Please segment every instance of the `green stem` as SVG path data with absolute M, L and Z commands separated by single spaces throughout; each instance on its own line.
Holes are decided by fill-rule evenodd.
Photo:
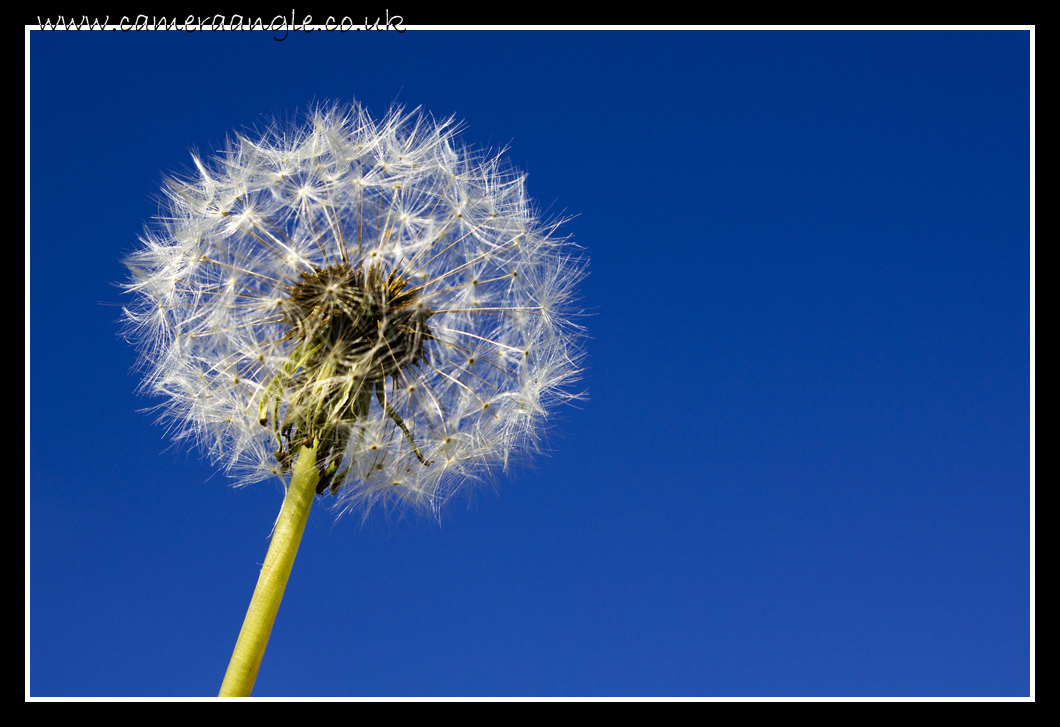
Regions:
M 220 697 L 250 696 L 268 640 L 300 542 L 312 503 L 319 476 L 316 466 L 316 443 L 313 448 L 303 447 L 299 453 L 292 477 L 250 605 L 219 693 Z

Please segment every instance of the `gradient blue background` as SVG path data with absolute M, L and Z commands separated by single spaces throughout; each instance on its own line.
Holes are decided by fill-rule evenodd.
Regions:
M 555 412 L 548 456 L 451 505 L 441 526 L 429 520 L 335 519 L 323 506 L 313 510 L 257 683 L 255 696 L 1024 696 L 1030 693 L 1030 37 L 1027 31 L 987 32 L 409 32 L 292 35 L 282 43 L 263 33 L 33 33 L 31 37 L 30 450 L 30 693 L 35 696 L 205 696 L 217 694 L 283 495 L 272 482 L 238 491 L 187 447 L 173 447 L 145 409 L 158 401 L 136 396 L 135 350 L 118 336 L 124 258 L 153 214 L 162 174 L 189 167 L 188 149 L 216 150 L 229 132 L 302 111 L 313 101 L 358 99 L 379 116 L 395 101 L 466 120 L 465 141 L 480 147 L 510 146 L 509 159 L 529 174 L 529 191 L 549 216 L 576 215 L 565 227 L 592 260 L 582 293 L 587 316 L 587 402 Z

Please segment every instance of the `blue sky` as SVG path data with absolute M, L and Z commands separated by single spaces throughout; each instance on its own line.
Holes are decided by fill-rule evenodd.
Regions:
M 584 402 L 557 410 L 550 420 L 549 455 L 451 504 L 443 519 L 334 518 L 320 500 L 310 519 L 255 688 L 254 696 L 1027 696 L 1031 690 L 1030 35 L 1028 31 L 409 32 L 291 35 L 281 43 L 264 33 L 33 32 L 30 37 L 29 448 L 29 694 L 33 696 L 212 696 L 219 689 L 283 496 L 272 482 L 236 490 L 192 448 L 171 445 L 136 391 L 135 352 L 119 335 L 124 258 L 155 213 L 162 173 L 186 170 L 191 147 L 211 153 L 230 132 L 302 112 L 313 102 L 356 99 L 379 116 L 395 102 L 466 121 L 463 139 L 474 147 L 505 147 L 546 215 L 574 216 L 564 227 L 591 259 L 580 293 L 588 331 Z

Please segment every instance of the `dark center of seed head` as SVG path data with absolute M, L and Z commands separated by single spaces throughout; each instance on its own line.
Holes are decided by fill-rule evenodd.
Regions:
M 408 278 L 397 271 L 386 272 L 380 265 L 355 269 L 344 263 L 300 273 L 300 281 L 289 287 L 281 308 L 283 319 L 288 328 L 285 338 L 316 349 L 302 375 L 312 377 L 314 368 L 330 358 L 333 375 L 354 375 L 373 385 L 389 377 L 397 377 L 401 370 L 415 365 L 425 358 L 425 342 L 432 337 L 427 322 L 433 313 L 423 302 L 417 291 L 408 289 Z
M 338 491 L 351 464 L 341 470 L 350 422 L 367 417 L 374 397 L 409 441 L 414 454 L 425 466 L 431 464 L 422 455 L 395 404 L 388 401 L 385 381 L 389 376 L 397 384 L 402 371 L 416 366 L 426 358 L 425 342 L 433 337 L 427 321 L 434 314 L 424 303 L 417 289 L 409 289 L 409 278 L 400 271 L 386 271 L 381 264 L 355 269 L 344 263 L 302 272 L 299 281 L 286 287 L 286 296 L 279 304 L 280 317 L 287 328 L 283 338 L 293 344 L 289 352 L 291 367 L 277 373 L 276 379 L 291 395 L 286 413 L 271 423 L 280 446 L 274 455 L 282 468 L 288 467 L 297 445 L 317 443 L 318 495 L 330 486 L 333 495 Z M 269 427 L 268 399 L 260 423 Z

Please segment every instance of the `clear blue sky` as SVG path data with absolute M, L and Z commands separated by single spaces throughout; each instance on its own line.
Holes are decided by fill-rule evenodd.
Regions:
M 409 32 L 295 35 L 280 43 L 263 33 L 32 33 L 30 128 L 29 683 L 32 696 L 211 696 L 219 689 L 283 495 L 272 482 L 236 491 L 191 448 L 173 446 L 136 394 L 135 351 L 119 336 L 124 258 L 153 214 L 163 173 L 188 169 L 192 147 L 209 154 L 230 132 L 303 111 L 314 101 L 357 99 L 378 116 L 394 102 L 466 120 L 465 142 L 480 147 L 509 147 L 509 160 L 529 174 L 529 192 L 549 215 L 576 215 L 565 227 L 592 260 L 580 293 L 588 316 L 586 402 L 554 413 L 549 455 L 450 505 L 443 521 L 335 518 L 321 505 L 312 513 L 256 686 L 255 696 L 1022 696 L 1030 693 L 1030 37 L 1028 31 L 900 32 Z

